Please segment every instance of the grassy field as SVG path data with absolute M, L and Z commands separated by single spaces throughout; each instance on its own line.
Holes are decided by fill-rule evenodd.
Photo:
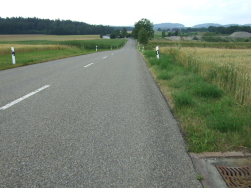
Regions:
M 172 48 L 166 47 L 161 48 L 161 52 L 166 54 L 170 54 L 174 56 L 176 61 L 181 63 L 184 66 L 193 69 L 198 73 L 202 75 L 205 79 L 217 85 L 222 89 L 227 92 L 231 93 L 239 104 L 251 105 L 251 49 L 227 49 L 205 48 L 193 48 L 187 47 L 179 49 Z
M 23 35 L 0 35 L 0 42 L 9 42 L 18 41 L 22 41 L 43 40 L 56 41 L 73 40 L 89 40 L 100 39 L 100 36 L 98 35 L 52 35 L 34 34 L 25 34 Z
M 188 143 L 188 150 L 194 152 L 217 151 L 226 151 L 251 150 L 251 144 L 250 140 L 251 136 L 251 105 L 240 105 L 230 93 L 224 91 L 216 85 L 211 83 L 201 75 L 197 73 L 192 69 L 184 66 L 176 60 L 174 56 L 169 54 L 161 54 L 161 59 L 157 61 L 155 51 L 151 50 L 145 50 L 144 55 L 153 74 L 162 92 L 166 97 L 170 106 L 176 117 Z
M 15 52 L 18 53 L 22 53 L 34 51 L 38 51 L 55 50 L 63 50 L 67 48 L 67 46 L 59 45 L 34 45 L 16 44 L 0 44 L 0 55 L 10 55 L 10 51 L 11 47 L 15 46 Z
M 245 43 L 245 46 L 240 43 L 206 43 L 192 41 L 188 42 L 151 41 L 143 53 L 152 73 L 162 92 L 165 96 L 174 114 L 179 121 L 179 124 L 185 136 L 188 146 L 188 150 L 193 152 L 216 151 L 251 151 L 251 88 L 251 56 L 250 43 Z M 156 60 L 155 46 L 160 46 L 160 60 Z
M 158 40 L 151 40 L 147 46 L 148 49 L 151 49 L 157 46 L 164 47 L 170 46 L 171 47 L 176 47 L 180 48 L 185 47 L 192 47 L 211 48 L 215 48 L 234 49 L 251 49 L 251 42 L 210 42 L 192 41 L 176 41 Z
M 96 46 L 98 46 L 98 51 L 108 50 L 121 48 L 128 41 L 125 39 L 117 39 L 111 40 L 103 39 L 99 39 L 97 35 L 70 35 L 64 36 L 42 35 L 0 35 L 0 70 L 1 70 L 42 62 L 63 58 L 74 56 L 87 54 L 96 52 Z M 16 64 L 12 66 L 11 47 L 15 47 Z

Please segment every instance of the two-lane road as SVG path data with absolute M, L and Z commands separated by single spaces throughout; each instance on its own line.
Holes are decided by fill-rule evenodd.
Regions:
M 203 187 L 196 179 L 196 174 L 191 160 L 186 151 L 185 144 L 176 122 L 171 113 L 166 102 L 155 83 L 147 68 L 143 59 L 137 50 L 134 40 L 129 40 L 125 46 L 119 50 L 102 52 L 17 68 L 0 72 L 0 187 L 175 187 L 179 188 L 184 187 Z

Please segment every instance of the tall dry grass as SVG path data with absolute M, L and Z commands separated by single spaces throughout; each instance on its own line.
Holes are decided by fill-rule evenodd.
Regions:
M 32 45 L 14 44 L 0 44 L 0 55 L 12 54 L 11 53 L 11 47 L 14 47 L 16 53 L 20 53 L 36 51 L 53 50 L 59 50 L 68 48 L 67 46 L 63 45 Z
M 176 61 L 186 67 L 190 67 L 198 73 L 202 74 L 205 78 L 220 86 L 224 90 L 231 93 L 240 104 L 251 105 L 251 49 L 227 49 L 205 48 L 192 48 L 188 47 L 180 48 L 163 47 L 159 50 L 163 53 L 167 53 L 174 56 Z

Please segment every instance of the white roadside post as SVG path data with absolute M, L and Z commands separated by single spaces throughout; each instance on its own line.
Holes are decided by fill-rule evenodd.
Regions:
M 96 52 L 97 50 L 97 45 L 96 47 Z
M 157 46 L 156 49 L 156 54 L 158 59 L 160 59 L 159 50 L 159 46 Z
M 12 63 L 15 64 L 16 64 L 15 55 L 14 47 L 11 47 L 12 55 Z
M 144 45 L 143 47 L 142 52 L 144 52 Z

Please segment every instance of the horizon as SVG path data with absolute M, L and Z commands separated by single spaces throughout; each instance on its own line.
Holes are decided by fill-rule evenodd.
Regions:
M 171 23 L 181 23 L 188 28 L 201 23 L 218 23 L 222 25 L 226 25 L 230 23 L 237 23 L 240 25 L 250 23 L 251 13 L 251 0 L 191 0 L 192 1 L 180 0 L 178 3 L 173 1 L 167 3 L 165 0 L 161 0 L 156 3 L 152 3 L 140 1 L 134 1 L 130 0 L 123 4 L 119 3 L 115 0 L 106 0 L 105 3 L 89 1 L 83 2 L 79 0 L 73 0 L 69 3 L 64 1 L 59 3 L 54 1 L 44 0 L 43 3 L 35 3 L 31 0 L 24 0 L 22 1 L 14 0 L 10 3 L 4 0 L 1 5 L 2 8 L 1 13 L 1 17 L 5 18 L 8 17 L 37 17 L 43 19 L 48 19 L 53 20 L 57 19 L 64 20 L 69 20 L 88 23 L 92 25 L 121 26 L 132 26 L 144 17 L 154 24 L 170 22 Z
M 164 24 L 180 24 L 184 26 L 185 28 L 192 27 L 199 25 L 210 24 L 217 24 L 222 26 L 229 25 L 238 25 L 240 26 L 251 25 L 251 21 L 250 23 L 242 24 L 235 23 L 223 24 L 210 22 L 206 23 L 202 23 L 196 24 L 192 26 L 187 26 L 184 24 L 176 22 L 170 22 L 154 23 L 152 21 L 153 25 Z M 65 21 L 69 20 L 73 22 L 80 22 L 85 23 L 91 25 L 98 25 L 96 24 L 94 24 L 88 23 L 84 21 L 79 21 L 68 19 L 58 19 L 60 18 L 54 19 L 45 18 L 33 17 L 24 17 L 20 16 L 16 17 L 5 17 L 5 18 L 0 16 L 0 18 L 6 19 L 9 18 L 18 18 L 20 17 L 25 19 L 30 18 L 45 19 L 45 20 L 47 19 L 56 21 L 55 20 Z M 99 25 L 107 26 L 112 27 L 134 27 L 134 25 L 112 25 L 98 24 Z M 150 18 L 149 20 L 151 21 Z

